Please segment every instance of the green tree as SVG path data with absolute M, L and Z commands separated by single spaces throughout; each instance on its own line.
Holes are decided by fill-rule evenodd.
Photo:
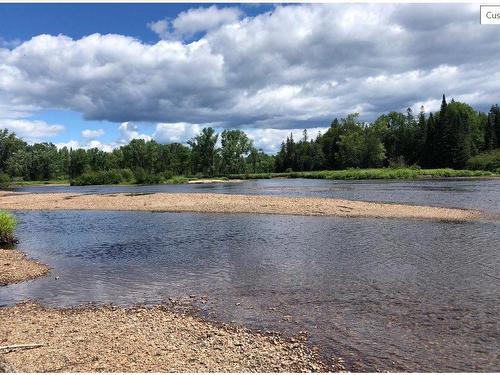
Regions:
M 245 173 L 245 157 L 249 154 L 253 147 L 253 143 L 243 131 L 239 130 L 224 130 L 221 135 L 222 172 L 224 174 L 232 174 Z
M 210 128 L 204 128 L 200 134 L 187 142 L 192 147 L 191 158 L 193 168 L 193 172 L 197 173 L 199 172 L 208 176 L 213 176 L 215 172 L 215 160 L 217 152 L 216 147 L 218 136 L 213 128 L 209 127 Z

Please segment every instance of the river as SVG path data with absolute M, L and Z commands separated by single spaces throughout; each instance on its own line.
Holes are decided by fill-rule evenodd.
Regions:
M 91 302 L 127 305 L 138 303 L 152 304 L 195 296 L 206 296 L 206 300 L 193 299 L 205 317 L 264 330 L 275 330 L 291 335 L 307 330 L 310 344 L 318 346 L 325 358 L 341 356 L 351 371 L 500 371 L 500 329 L 500 222 L 496 219 L 466 223 L 427 221 L 267 215 L 81 211 L 17 211 L 19 248 L 53 268 L 49 277 L 0 288 L 0 306 L 32 298 L 48 305 L 65 306 Z M 294 179 L 277 179 L 206 185 L 82 187 L 50 186 L 21 188 L 16 190 L 40 192 L 65 191 L 86 193 L 206 192 L 326 197 L 481 209 L 495 215 L 500 214 L 500 180 L 434 180 L 403 182 L 387 181 L 366 181 L 356 182 Z

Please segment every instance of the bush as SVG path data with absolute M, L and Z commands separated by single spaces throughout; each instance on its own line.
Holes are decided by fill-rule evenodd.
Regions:
M 0 188 L 6 188 L 10 186 L 11 180 L 10 176 L 2 172 L 0 172 Z
M 169 180 L 173 178 L 174 176 L 174 175 L 173 171 L 169 170 L 168 170 L 163 173 L 163 175 L 164 179 Z
M 16 227 L 16 219 L 14 215 L 8 212 L 4 211 L 0 211 L 0 245 L 12 245 L 18 242 L 17 241 L 14 236 L 14 232 Z
M 100 185 L 119 184 L 124 183 L 131 182 L 134 177 L 133 173 L 128 169 L 114 169 L 109 171 L 89 172 L 85 173 L 74 179 L 69 182 L 73 186 L 96 185 Z
M 500 169 L 500 149 L 489 152 L 479 154 L 473 157 L 468 161 L 467 166 L 470 169 L 482 170 L 486 170 L 497 173 Z
M 188 182 L 190 180 L 186 177 L 182 176 L 175 176 L 171 178 L 166 180 L 165 183 L 168 184 L 183 184 Z
M 151 174 L 147 172 L 142 168 L 137 168 L 134 173 L 135 181 L 138 184 L 157 184 L 161 182 L 162 182 L 162 176 L 154 174 Z

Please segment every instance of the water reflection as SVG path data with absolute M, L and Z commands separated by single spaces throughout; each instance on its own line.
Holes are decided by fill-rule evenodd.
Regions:
M 63 186 L 29 186 L 12 189 L 16 191 L 37 192 L 105 193 L 116 193 L 121 192 L 137 194 L 160 192 L 185 192 L 237 194 L 263 194 L 293 196 L 314 196 L 334 198 L 431 205 L 448 207 L 476 208 L 490 212 L 500 214 L 500 179 L 454 179 L 403 181 L 382 180 L 362 181 L 348 181 L 297 179 L 272 179 L 270 180 L 252 180 L 239 183 L 226 183 L 183 185 L 98 186 L 75 187 Z
M 282 330 L 290 334 L 308 330 L 312 343 L 322 346 L 324 355 L 342 355 L 352 370 L 411 370 L 415 371 L 498 370 L 500 285 L 499 224 L 494 222 L 453 224 L 437 222 L 253 215 L 228 215 L 131 212 L 66 212 L 18 212 L 20 248 L 53 267 L 52 276 L 0 289 L 0 305 L 28 299 L 36 299 L 51 305 L 73 305 L 88 301 L 122 304 L 141 303 L 156 303 L 193 294 L 208 296 L 208 303 L 203 306 L 207 315 L 216 319 L 236 322 L 257 328 Z

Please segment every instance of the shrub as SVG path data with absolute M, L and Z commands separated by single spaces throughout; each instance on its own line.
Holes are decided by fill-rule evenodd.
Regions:
M 498 171 L 500 168 L 500 149 L 489 152 L 479 154 L 473 157 L 468 161 L 467 166 L 470 169 L 482 170 L 486 170 L 498 173 Z
M 161 182 L 162 180 L 162 176 L 154 174 L 151 174 L 147 172 L 142 168 L 137 168 L 134 173 L 135 181 L 138 184 L 157 184 Z
M 166 184 L 183 184 L 188 182 L 190 180 L 186 177 L 182 176 L 175 176 L 165 181 Z
M 131 182 L 134 177 L 132 173 L 129 169 L 113 169 L 108 171 L 90 172 L 85 173 L 74 179 L 70 181 L 71 186 L 98 185 L 102 185 L 117 184 Z
M 163 177 L 167 180 L 173 179 L 174 175 L 173 171 L 169 170 L 168 170 L 163 173 Z
M 8 212 L 4 211 L 0 211 L 0 245 L 12 245 L 18 242 L 17 241 L 14 236 L 14 232 L 16 227 L 16 219 L 14 215 Z
M 10 186 L 11 180 L 10 176 L 5 173 L 1 172 L 0 173 L 0 188 L 6 188 Z

